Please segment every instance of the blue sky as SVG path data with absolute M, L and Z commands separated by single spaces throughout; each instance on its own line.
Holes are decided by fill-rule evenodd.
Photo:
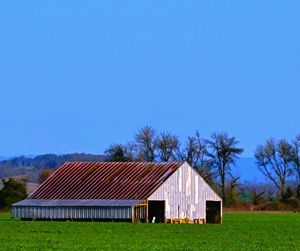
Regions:
M 300 132 L 299 100 L 300 92 L 300 28 L 299 1 L 234 0 L 230 1 L 1 1 L 0 6 L 0 26 L 1 30 L 0 49 L 0 156 L 7 156 L 25 154 L 85 152 L 102 153 L 110 143 L 125 143 L 132 138 L 137 129 L 145 125 L 150 125 L 159 130 L 167 130 L 184 138 L 198 130 L 204 138 L 216 131 L 223 131 L 237 137 L 245 151 L 244 156 L 252 156 L 255 146 L 270 137 L 290 139 Z

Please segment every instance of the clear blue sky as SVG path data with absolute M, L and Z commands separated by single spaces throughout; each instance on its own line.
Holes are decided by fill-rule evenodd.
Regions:
M 0 155 L 8 156 L 24 154 L 86 152 L 102 153 L 110 143 L 125 143 L 132 138 L 137 129 L 145 125 L 150 125 L 159 130 L 168 130 L 182 137 L 192 134 L 198 129 L 203 137 L 207 137 L 214 131 L 223 131 L 236 136 L 245 150 L 244 156 L 251 156 L 255 146 L 271 136 L 291 138 L 300 132 L 299 100 L 300 94 L 300 1 L 250 0 L 246 1 L 94 1 L 0 1 L 0 110 Z

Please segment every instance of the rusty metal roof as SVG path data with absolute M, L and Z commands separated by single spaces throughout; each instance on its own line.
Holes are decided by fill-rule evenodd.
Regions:
M 133 162 L 70 162 L 64 164 L 55 172 L 36 190 L 27 199 L 127 199 L 125 200 L 136 199 L 141 200 L 146 199 L 178 169 L 182 163 L 155 163 Z

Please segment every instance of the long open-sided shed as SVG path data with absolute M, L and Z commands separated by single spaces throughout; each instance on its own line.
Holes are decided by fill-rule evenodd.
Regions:
M 86 220 L 150 222 L 175 222 L 220 223 L 222 218 L 222 200 L 204 180 L 187 162 L 181 163 L 160 163 L 118 162 L 97 162 L 93 163 L 77 162 L 70 162 L 63 165 L 55 172 L 36 190 L 24 200 L 16 203 L 12 206 L 12 213 L 14 217 L 23 219 Z

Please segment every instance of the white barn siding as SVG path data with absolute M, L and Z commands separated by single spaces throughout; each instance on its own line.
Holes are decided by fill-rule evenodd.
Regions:
M 215 201 L 221 201 L 221 199 L 213 190 L 204 180 L 189 164 L 185 162 L 175 173 L 170 176 L 168 180 L 151 195 L 147 200 L 165 200 L 165 217 L 169 219 L 172 218 L 188 218 L 192 220 L 195 219 L 205 219 L 206 215 L 206 200 Z

